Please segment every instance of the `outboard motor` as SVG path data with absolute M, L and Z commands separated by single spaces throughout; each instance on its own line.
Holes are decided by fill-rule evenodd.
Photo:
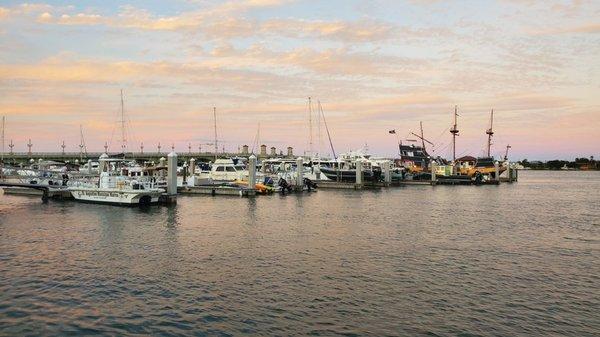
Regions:
M 372 169 L 373 175 L 373 181 L 375 182 L 379 182 L 383 181 L 383 177 L 381 168 L 377 167 L 375 167 Z
M 281 178 L 280 178 L 278 182 L 278 185 L 279 187 L 280 185 L 282 194 L 285 194 L 286 190 L 291 192 L 292 188 L 285 179 Z
M 477 171 L 476 173 L 475 171 L 475 183 L 476 185 L 480 185 L 481 184 L 483 180 L 483 176 L 481 172 Z
M 309 192 L 313 189 L 315 189 L 317 188 L 317 184 L 308 178 L 304 178 L 303 181 L 304 184 L 307 188 Z

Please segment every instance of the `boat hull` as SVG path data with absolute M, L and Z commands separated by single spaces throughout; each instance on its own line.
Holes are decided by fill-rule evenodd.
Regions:
M 350 182 L 356 182 L 356 170 L 344 170 L 334 169 L 322 167 L 320 170 L 328 179 L 333 181 Z M 373 171 L 363 171 L 363 181 L 367 181 L 371 182 L 378 181 L 381 175 Z
M 116 205 L 122 205 L 131 206 L 157 204 L 162 191 L 150 190 L 130 190 L 132 191 L 113 189 L 78 188 L 69 188 L 71 194 L 75 200 L 82 202 Z

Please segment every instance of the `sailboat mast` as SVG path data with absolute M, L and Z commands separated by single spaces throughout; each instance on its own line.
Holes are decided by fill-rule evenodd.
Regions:
M 491 155 L 492 135 L 493 137 L 494 132 L 493 131 L 493 108 L 491 111 L 490 121 L 490 125 L 489 129 L 486 130 L 486 134 L 488 135 L 487 150 L 487 157 L 490 157 Z
M 420 121 L 420 129 L 422 144 L 423 152 L 426 153 L 425 143 L 424 136 L 422 121 Z
M 456 136 L 458 135 L 459 131 L 457 127 L 457 118 L 458 114 L 457 111 L 457 107 L 455 104 L 454 117 L 454 124 L 450 131 L 452 133 L 453 139 L 453 161 L 456 161 Z
M 3 116 L 2 119 L 2 131 L 1 135 L 2 149 L 0 161 L 1 161 L 2 165 L 4 164 L 5 144 L 5 116 Z M 0 174 L 1 176 L 2 172 L 0 169 Z
M 313 134 L 312 115 L 313 113 L 312 108 L 312 104 L 311 97 L 308 97 L 309 118 L 309 157 L 312 158 L 313 152 Z
M 330 134 L 325 117 L 323 111 L 320 101 L 318 101 L 318 107 L 324 123 L 326 130 L 328 138 L 334 159 L 338 159 L 337 158 L 335 151 Z
M 87 157 L 87 150 L 85 147 L 85 143 L 83 133 L 82 125 L 80 123 L 80 146 L 79 144 L 80 150 L 80 161 L 84 160 L 83 159 L 83 157 L 84 149 Z
M 217 132 L 217 122 L 216 107 L 213 107 L 213 112 L 214 130 L 214 146 L 215 158 L 215 162 L 217 159 L 218 151 Z
M 321 124 L 321 116 L 322 109 L 319 108 L 317 112 L 317 119 L 318 125 L 317 129 L 318 135 L 318 153 L 317 155 L 319 159 L 322 155 L 322 143 Z M 319 105 L 320 107 L 320 101 L 318 101 Z
M 125 124 L 124 109 L 124 105 L 123 90 L 121 89 L 121 139 L 121 151 L 124 155 L 125 154 L 126 148 L 126 137 Z

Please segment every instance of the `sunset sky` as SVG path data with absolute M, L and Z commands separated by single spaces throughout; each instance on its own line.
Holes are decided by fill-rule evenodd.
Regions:
M 150 152 L 160 141 L 166 149 L 174 142 L 177 151 L 187 152 L 189 142 L 196 152 L 199 144 L 213 142 L 212 106 L 217 107 L 219 140 L 230 152 L 245 144 L 252 145 L 260 122 L 260 142 L 283 150 L 290 144 L 298 155 L 309 148 L 307 96 L 321 101 L 337 153 L 367 145 L 372 153 L 391 156 L 397 153 L 397 138 L 387 132 L 394 128 L 400 140 L 419 130 L 419 121 L 423 121 L 426 137 L 436 144 L 436 154 L 450 157 L 450 128 L 454 104 L 459 108 L 458 154 L 483 155 L 490 108 L 495 110 L 493 154 L 499 155 L 509 143 L 513 159 L 548 159 L 600 155 L 600 1 L 586 0 L 559 1 L 511 0 L 442 1 L 430 0 L 388 1 L 378 0 L 364 1 L 340 0 L 318 1 L 251 0 L 224 2 L 199 0 L 179 1 L 49 1 L 45 3 L 26 3 L 0 0 L 0 115 L 6 116 L 6 140 L 15 142 L 15 151 L 26 151 L 29 137 L 35 151 L 59 151 L 63 139 L 70 151 L 78 151 L 80 124 L 83 128 L 88 150 L 99 151 L 107 140 L 115 152 L 119 147 L 120 89 L 125 91 L 125 111 L 130 121 L 129 149 L 138 149 L 140 140 Z M 318 126 L 314 125 L 314 151 L 330 152 L 324 127 L 319 145 Z

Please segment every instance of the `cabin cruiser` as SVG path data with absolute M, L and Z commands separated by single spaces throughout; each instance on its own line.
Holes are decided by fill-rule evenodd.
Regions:
M 158 203 L 160 195 L 166 191 L 156 186 L 156 178 L 147 171 L 141 168 L 132 168 L 125 165 L 122 159 L 108 159 L 108 155 L 104 154 L 100 158 L 100 163 L 99 167 L 101 171 L 98 181 L 76 181 L 71 183 L 68 189 L 74 198 L 78 201 L 107 204 L 126 205 L 146 205 Z
M 332 167 L 320 167 L 320 170 L 329 180 L 345 182 L 356 182 L 356 169 L 358 164 L 362 165 L 363 180 L 374 182 L 382 180 L 382 170 L 380 164 L 380 160 L 372 160 L 370 155 L 366 154 L 361 150 L 356 151 L 352 151 L 341 155 L 338 159 L 331 163 Z
M 243 164 L 239 160 L 236 164 L 232 159 L 216 159 L 208 171 L 203 170 L 198 174 L 198 178 L 202 181 L 202 180 L 219 182 L 227 182 L 239 180 L 247 179 L 248 175 L 248 171 Z

